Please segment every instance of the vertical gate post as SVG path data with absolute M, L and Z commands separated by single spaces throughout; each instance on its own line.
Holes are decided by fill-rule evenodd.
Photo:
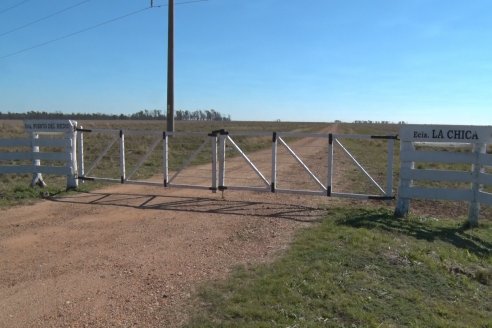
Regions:
M 211 189 L 213 193 L 216 193 L 217 189 L 217 143 L 218 139 L 216 133 L 213 133 L 209 135 L 211 140 L 212 160 L 212 165 L 211 170 L 212 168 L 212 174 Z
M 277 132 L 273 132 L 272 141 L 272 159 L 271 186 L 271 192 L 275 194 L 276 187 L 277 167 Z
M 77 149 L 78 155 L 77 153 L 78 171 L 78 177 L 80 177 L 84 178 L 85 176 L 84 152 L 84 143 L 83 130 L 83 126 L 80 126 L 80 128 L 77 132 Z M 84 180 L 82 178 L 81 183 L 84 183 Z
M 165 188 L 169 187 L 168 186 L 169 176 L 169 154 L 168 143 L 168 139 L 166 131 L 164 131 L 163 134 L 163 183 Z
M 405 160 L 400 158 L 400 174 L 399 193 L 396 207 L 394 215 L 398 218 L 407 217 L 410 206 L 410 199 L 405 197 L 401 197 L 401 192 L 411 187 L 414 182 L 403 174 L 405 170 L 410 170 L 414 169 L 414 162 Z M 404 157 L 406 153 L 414 151 L 415 149 L 413 142 L 409 141 L 403 141 L 402 139 L 400 146 L 400 157 Z
M 39 134 L 35 132 L 34 131 L 31 135 L 31 144 L 33 156 L 33 167 L 40 166 L 42 162 L 38 159 L 36 159 L 36 155 L 39 151 L 39 147 L 36 143 L 36 142 L 39 138 Z M 46 187 L 46 183 L 44 181 L 41 173 L 39 172 L 35 172 L 37 173 L 33 173 L 32 182 L 31 180 L 31 185 L 33 188 L 36 184 L 37 185 L 41 187 Z
M 482 187 L 479 182 L 480 180 L 480 175 L 484 170 L 483 166 L 480 161 L 481 154 L 486 154 L 486 144 L 481 143 L 479 144 L 473 144 L 474 162 L 472 165 L 472 181 L 471 185 L 472 193 L 472 199 L 469 205 L 469 209 L 468 220 L 470 226 L 478 226 L 478 222 L 480 207 L 479 195 Z
M 69 132 L 68 130 L 65 134 L 65 139 L 66 165 L 69 169 L 69 173 L 67 176 L 67 184 L 66 189 L 75 189 L 78 187 L 77 170 L 77 152 L 76 133 L 77 135 L 76 127 L 76 123 Z
M 386 180 L 386 197 L 392 197 L 393 195 L 393 167 L 394 147 L 395 139 L 388 139 L 387 150 L 388 154 L 387 155 L 387 173 Z
M 124 183 L 126 178 L 125 159 L 125 144 L 124 139 L 125 141 L 124 131 L 120 129 L 120 171 L 121 183 Z
M 221 133 L 219 137 L 219 184 L 218 189 L 223 191 L 224 189 L 225 191 L 225 167 L 226 145 L 226 140 L 228 136 L 227 134 L 223 134 Z
M 333 162 L 334 157 L 333 144 L 333 135 L 331 132 L 328 136 L 328 157 L 327 166 L 328 164 L 327 171 L 327 197 L 331 197 L 332 190 L 333 170 Z

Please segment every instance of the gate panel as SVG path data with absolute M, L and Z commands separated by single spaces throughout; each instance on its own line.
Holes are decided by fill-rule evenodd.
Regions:
M 328 174 L 329 170 L 328 147 L 328 134 L 306 133 L 277 133 L 277 172 L 275 192 L 309 194 L 327 196 L 330 184 Z
M 88 130 L 80 129 L 80 133 L 91 132 L 86 138 L 86 150 L 78 152 L 86 157 L 86 162 L 79 163 L 79 179 L 128 183 L 155 184 L 171 187 L 215 190 L 246 190 L 266 192 L 291 193 L 362 199 L 393 199 L 393 147 L 396 136 L 382 136 L 281 132 L 246 132 L 230 133 L 224 130 L 214 131 L 210 134 L 194 132 L 179 132 L 104 130 Z M 87 150 L 99 150 L 97 156 L 91 151 L 92 159 L 87 156 Z M 84 139 L 80 136 L 79 141 L 81 147 Z M 91 142 L 95 144 L 92 149 Z
M 219 189 L 224 190 L 228 189 L 235 190 L 246 190 L 266 192 L 271 192 L 271 187 L 270 175 L 272 166 L 271 151 L 271 132 L 247 132 L 229 133 L 225 132 L 220 135 L 219 142 Z
M 333 176 L 336 177 L 331 190 L 332 196 L 353 198 L 360 199 L 393 199 L 393 168 L 394 146 L 395 136 L 346 135 L 340 134 L 334 134 L 332 137 L 333 161 Z M 344 190 L 336 184 L 338 177 L 344 177 L 343 186 Z
M 205 133 L 177 132 L 170 133 L 167 139 L 168 147 L 168 165 L 166 175 L 166 187 L 202 189 L 215 191 L 217 186 L 216 169 L 217 137 L 217 133 L 213 133 L 209 134 Z

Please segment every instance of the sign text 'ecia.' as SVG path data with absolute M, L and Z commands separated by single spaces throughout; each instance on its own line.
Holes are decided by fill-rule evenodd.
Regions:
M 405 141 L 441 142 L 475 143 L 492 143 L 492 126 L 453 126 L 439 125 L 435 126 L 429 125 L 407 125 L 402 128 L 401 133 L 401 139 Z

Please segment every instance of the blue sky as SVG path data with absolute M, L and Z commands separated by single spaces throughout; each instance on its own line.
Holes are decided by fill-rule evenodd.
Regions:
M 233 120 L 334 121 L 373 120 L 404 121 L 412 123 L 469 124 L 492 125 L 492 0 L 428 0 L 216 0 L 179 4 L 187 0 L 176 0 L 175 24 L 175 75 L 176 109 L 213 109 L 231 116 Z M 31 110 L 74 112 L 132 113 L 144 109 L 166 109 L 167 7 L 154 8 L 84 33 L 15 55 L 10 54 L 149 6 L 149 0 L 29 0 L 0 0 L 0 112 L 21 112 Z M 28 27 L 3 35 L 15 28 L 79 3 L 77 7 Z M 155 5 L 166 5 L 168 0 L 154 0 Z M 20 3 L 16 8 L 1 12 Z

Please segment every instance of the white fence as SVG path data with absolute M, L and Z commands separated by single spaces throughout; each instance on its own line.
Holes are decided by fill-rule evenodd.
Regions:
M 440 126 L 418 125 L 406 125 L 401 128 L 400 177 L 396 215 L 400 217 L 407 215 L 410 205 L 410 199 L 418 199 L 464 201 L 469 202 L 469 223 L 475 226 L 478 222 L 480 204 L 492 205 L 492 193 L 484 191 L 484 186 L 492 187 L 492 174 L 486 172 L 486 167 L 492 167 L 492 154 L 487 154 L 487 145 L 492 143 L 492 126 Z M 432 163 L 438 166 L 453 164 L 462 165 L 451 170 L 416 167 L 415 163 Z M 439 183 L 456 184 L 452 187 L 433 187 L 432 183 Z M 418 185 L 416 184 L 422 181 L 426 183 Z
M 198 132 L 133 131 L 102 129 L 84 129 L 78 128 L 78 178 L 85 181 L 89 180 L 152 185 L 161 185 L 167 188 L 186 188 L 210 190 L 214 192 L 229 190 L 245 190 L 261 192 L 290 193 L 362 199 L 373 199 L 386 200 L 393 199 L 393 149 L 396 136 L 349 135 L 325 133 L 261 132 L 244 132 L 230 133 L 224 130 L 214 131 L 210 134 Z M 387 140 L 386 176 L 383 183 L 378 183 L 341 142 L 344 139 Z M 334 152 L 335 147 L 345 154 L 375 188 L 377 192 L 373 194 L 336 191 L 333 180 Z M 317 154 L 323 158 L 316 167 L 304 159 L 302 155 L 288 144 L 292 138 L 320 140 L 324 142 Z M 162 180 L 148 179 L 133 179 L 134 176 L 146 161 L 158 148 L 162 146 Z M 192 138 L 199 138 L 196 146 L 177 169 L 170 170 L 173 146 L 170 141 L 176 142 L 182 138 Z M 150 142 L 146 151 L 137 162 L 129 165 L 127 157 L 129 151 L 125 139 L 137 135 L 151 136 L 155 139 Z M 87 132 L 100 135 L 96 140 L 104 143 L 103 149 L 89 164 L 84 152 L 84 136 Z M 94 172 L 109 153 L 118 154 L 119 176 L 103 176 Z M 303 171 L 303 178 L 310 181 L 310 184 L 303 182 L 288 185 L 283 176 L 279 176 L 278 168 L 284 164 L 285 157 L 289 157 L 297 166 L 290 176 L 299 176 Z M 205 152 L 209 162 L 201 170 L 206 172 L 200 178 L 186 176 L 186 171 L 194 162 L 197 157 Z M 271 152 L 257 151 L 248 154 L 240 143 L 241 138 L 252 138 L 268 142 L 259 149 L 271 148 Z M 249 174 L 233 172 L 234 168 L 242 164 L 250 168 Z M 283 157 L 278 154 L 280 147 L 283 151 Z
M 41 121 L 27 121 L 25 125 L 30 137 L 28 138 L 6 139 L 0 139 L 0 148 L 5 150 L 0 153 L 0 174 L 33 174 L 32 185 L 46 185 L 41 174 L 59 175 L 63 175 L 67 177 L 67 189 L 78 187 L 76 158 L 75 153 L 76 146 L 75 141 L 75 128 L 77 123 L 72 121 L 49 121 L 49 123 Z
M 25 125 L 30 137 L 22 139 L 0 139 L 0 174 L 33 174 L 32 184 L 44 185 L 42 174 L 66 175 L 68 188 L 76 188 L 79 180 L 96 180 L 113 182 L 158 185 L 168 188 L 189 188 L 215 191 L 234 190 L 247 190 L 263 192 L 304 194 L 361 199 L 393 200 L 393 147 L 397 136 L 379 136 L 348 134 L 282 132 L 245 132 L 231 133 L 221 130 L 210 133 L 194 132 L 133 131 L 77 128 L 77 121 L 26 121 Z M 400 180 L 397 205 L 395 212 L 396 216 L 406 216 L 409 210 L 411 199 L 464 201 L 469 203 L 469 222 L 477 225 L 481 204 L 492 205 L 492 154 L 487 153 L 487 145 L 492 145 L 492 126 L 455 126 L 404 125 L 400 131 Z M 386 173 L 375 179 L 342 142 L 347 139 L 362 140 L 387 140 Z M 343 154 L 363 174 L 376 193 L 338 191 L 334 177 L 335 158 Z M 102 151 L 96 156 L 87 168 L 84 152 L 84 133 L 98 133 L 108 137 Z M 139 170 L 151 156 L 155 155 L 160 146 L 161 176 L 160 180 L 134 178 Z M 151 140 L 144 153 L 139 153 L 132 165 L 128 165 L 125 137 L 144 136 Z M 102 176 L 94 173 L 103 159 L 113 147 L 117 147 L 118 177 Z M 190 143 L 194 148 L 179 167 L 170 170 L 174 148 L 190 148 L 176 145 L 181 139 L 198 138 L 198 142 Z M 266 143 L 259 150 L 248 153 L 241 145 L 241 138 L 254 138 Z M 294 140 L 308 140 L 301 148 L 308 148 L 315 144 L 320 148 L 314 152 L 318 159 L 315 163 L 299 150 Z M 198 163 L 203 163 L 203 154 L 209 161 L 206 168 L 201 168 L 202 177 L 186 176 L 186 171 L 191 167 L 196 171 L 197 157 L 202 156 Z M 285 176 L 285 166 L 289 158 L 293 167 L 288 178 L 302 178 L 310 182 L 296 180 L 289 184 Z M 240 164 L 237 159 L 250 168 L 249 176 L 239 176 L 234 171 Z M 103 138 L 96 138 L 98 143 L 104 143 Z M 450 169 L 444 165 L 455 165 Z

